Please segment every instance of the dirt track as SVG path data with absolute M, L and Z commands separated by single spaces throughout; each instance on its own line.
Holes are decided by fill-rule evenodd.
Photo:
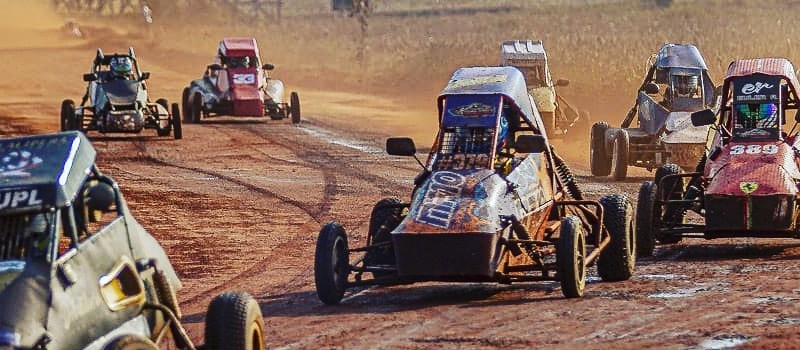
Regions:
M 353 242 L 363 242 L 369 210 L 383 196 L 407 198 L 418 167 L 413 160 L 388 157 L 382 151 L 383 139 L 391 133 L 392 126 L 372 127 L 377 119 L 359 119 L 379 109 L 378 99 L 332 91 L 300 91 L 307 110 L 302 124 L 233 119 L 184 126 L 184 139 L 179 141 L 143 136 L 94 137 L 101 169 L 119 182 L 135 216 L 163 243 L 185 284 L 179 295 L 192 338 L 201 341 L 205 308 L 211 297 L 224 290 L 244 289 L 257 297 L 265 317 L 269 347 L 278 349 L 323 348 L 369 349 L 484 348 L 697 348 L 712 349 L 741 344 L 745 348 L 799 348 L 800 330 L 800 242 L 787 240 L 689 240 L 682 244 L 658 249 L 655 258 L 640 260 L 633 280 L 620 283 L 603 283 L 592 277 L 584 299 L 563 300 L 557 283 L 524 283 L 507 286 L 490 284 L 426 284 L 359 290 L 337 307 L 323 306 L 316 298 L 313 282 L 313 259 L 316 234 L 323 222 L 335 219 L 346 227 Z M 54 49 L 2 49 L 8 63 L 0 67 L 4 135 L 56 131 L 58 104 L 63 97 L 79 98 L 82 87 L 78 77 L 70 84 L 48 76 L 33 84 L 14 84 L 37 71 Z M 569 158 L 591 196 L 622 192 L 634 197 L 647 172 L 620 184 L 586 176 L 585 156 L 572 153 Z M 161 71 L 154 89 L 174 98 L 192 75 L 147 61 L 148 70 Z M 85 49 L 59 48 L 57 66 L 66 76 L 79 77 L 93 52 Z

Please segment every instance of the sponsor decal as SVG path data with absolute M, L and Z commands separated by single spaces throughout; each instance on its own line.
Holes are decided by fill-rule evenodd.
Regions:
M 29 177 L 30 175 L 29 171 L 39 166 L 43 161 L 43 159 L 34 155 L 30 152 L 25 150 L 21 150 L 17 151 L 12 151 L 8 153 L 0 159 L 0 177 Z
M 730 155 L 751 154 L 774 154 L 778 153 L 779 147 L 773 144 L 764 145 L 754 144 L 748 145 L 733 145 L 730 150 Z
M 233 74 L 233 84 L 254 84 L 255 82 L 255 74 L 249 73 L 247 74 L 240 73 L 236 74 Z
M 507 79 L 507 75 L 503 74 L 498 75 L 475 77 L 458 80 L 451 80 L 448 84 L 447 89 L 456 89 L 464 87 L 486 84 L 491 83 L 504 83 Z
M 441 171 L 433 174 L 430 185 L 422 202 L 415 221 L 444 229 L 449 229 L 454 214 L 457 209 L 463 186 L 465 182 L 465 177 L 457 173 L 446 171 Z
M 757 190 L 759 186 L 759 184 L 755 182 L 740 182 L 739 187 L 744 193 L 749 195 L 750 194 Z
M 441 159 L 436 162 L 436 166 L 437 170 L 462 170 L 486 168 L 489 168 L 489 154 L 462 154 L 458 154 L 444 155 L 440 155 Z
M 756 83 L 750 83 L 743 85 L 742 90 L 741 88 L 741 93 L 747 95 L 751 95 L 755 93 L 759 93 L 762 89 L 767 88 L 765 89 L 770 89 L 774 88 L 774 85 L 766 83 L 758 82 L 754 82 Z
M 492 116 L 496 114 L 496 110 L 495 107 L 490 105 L 476 102 L 471 104 L 455 108 L 450 109 L 448 110 L 449 114 L 454 116 L 469 117 Z
M 0 192 L 0 210 L 6 209 L 23 208 L 41 206 L 43 202 L 38 197 L 38 193 L 36 189 L 18 189 L 16 190 L 8 190 Z

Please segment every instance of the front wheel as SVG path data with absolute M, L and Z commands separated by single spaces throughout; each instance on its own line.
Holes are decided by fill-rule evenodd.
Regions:
M 605 137 L 606 130 L 609 128 L 608 122 L 598 122 L 592 125 L 590 133 L 590 168 L 593 176 L 608 176 L 611 171 L 611 157 L 606 150 Z
M 180 112 L 180 109 L 177 103 L 173 103 L 171 107 L 171 114 L 172 112 L 171 120 L 173 132 L 174 139 L 178 140 L 182 138 L 182 124 Z
M 295 91 L 290 94 L 290 108 L 291 120 L 294 125 L 300 123 L 301 119 L 300 103 L 299 96 Z
M 347 286 L 347 279 L 350 272 L 349 263 L 349 252 L 346 235 L 342 226 L 335 222 L 328 222 L 321 230 L 318 237 L 315 254 L 314 270 L 316 290 L 319 298 L 323 303 L 330 305 L 334 305 L 339 303 L 343 297 Z
M 184 121 L 189 122 L 191 122 L 190 117 L 190 103 L 189 99 L 190 97 L 191 91 L 189 87 L 185 87 L 183 90 L 182 95 L 181 107 L 182 111 L 181 111 L 184 118 L 185 118 Z
M 165 136 L 169 136 L 171 131 L 170 120 L 168 119 L 166 123 L 166 126 L 162 127 L 161 122 L 162 124 L 160 110 L 156 116 L 156 123 L 157 123 L 156 127 L 157 135 L 161 137 Z M 164 98 L 160 98 L 155 103 L 163 107 L 164 111 L 169 111 L 169 104 L 168 100 Z
M 614 134 L 613 145 L 612 165 L 613 167 L 613 176 L 615 180 L 624 180 L 627 175 L 627 170 L 629 159 L 629 137 L 626 131 L 620 129 Z
M 75 106 L 74 101 L 67 99 L 62 101 L 60 117 L 60 127 L 61 131 L 67 131 L 75 129 L 74 123 L 75 119 Z
M 203 100 L 203 95 L 199 92 L 195 92 L 192 99 L 191 104 L 191 117 L 192 123 L 199 123 L 201 119 L 202 114 Z
M 205 329 L 205 350 L 262 350 L 266 348 L 264 336 L 264 323 L 259 305 L 253 297 L 244 292 L 226 292 L 214 298 L 208 308 Z
M 603 208 L 603 221 L 605 228 L 610 235 L 610 242 L 601 253 L 597 265 L 597 269 L 600 276 L 604 281 L 620 281 L 629 279 L 632 275 L 635 267 L 635 260 L 636 244 L 635 239 L 633 209 L 631 204 L 624 195 L 605 195 L 599 201 Z
M 655 215 L 655 201 L 657 193 L 657 185 L 650 181 L 645 181 L 641 186 L 639 190 L 636 211 L 636 239 L 637 255 L 643 257 L 648 257 L 653 255 L 655 244 L 655 232 L 658 228 L 657 219 Z
M 576 216 L 570 216 L 565 218 L 561 221 L 560 234 L 557 244 L 556 255 L 556 262 L 558 274 L 563 295 L 567 298 L 575 298 L 580 297 L 584 294 L 586 275 L 586 263 L 585 265 L 586 253 L 585 238 L 580 218 Z

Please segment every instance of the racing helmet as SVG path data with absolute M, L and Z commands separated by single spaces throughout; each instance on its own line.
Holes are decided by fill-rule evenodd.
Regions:
M 250 66 L 250 58 L 246 56 L 242 57 L 230 57 L 230 66 L 233 68 L 249 68 Z
M 130 59 L 127 57 L 123 56 L 121 57 L 115 57 L 111 58 L 110 63 L 110 67 L 113 75 L 117 77 L 126 77 L 130 75 L 132 70 L 132 65 Z
M 756 128 L 777 127 L 777 105 L 773 103 L 757 103 L 753 104 L 739 104 L 735 105 L 737 116 L 737 124 L 745 128 Z
M 699 84 L 698 83 L 699 79 L 697 75 L 675 75 L 675 91 L 678 96 L 692 96 L 697 93 Z

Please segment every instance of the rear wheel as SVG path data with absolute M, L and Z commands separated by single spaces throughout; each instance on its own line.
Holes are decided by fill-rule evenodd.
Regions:
M 330 305 L 338 304 L 343 297 L 347 284 L 347 279 L 350 272 L 349 265 L 349 251 L 347 243 L 347 239 L 343 228 L 337 222 L 328 222 L 320 231 L 316 247 L 314 267 L 316 291 L 320 300 L 324 303 Z
M 102 348 L 105 350 L 156 350 L 159 348 L 151 340 L 142 336 L 130 334 L 131 335 L 126 335 L 120 336 L 114 339 L 109 343 Z
M 629 136 L 625 130 L 620 129 L 615 132 L 613 142 L 612 167 L 613 165 L 613 176 L 615 180 L 624 180 L 627 175 L 627 170 L 629 158 Z
M 171 128 L 170 124 L 172 122 L 168 119 L 165 127 L 161 127 L 161 121 L 162 123 L 160 112 L 156 117 L 157 129 L 157 135 L 161 137 L 166 136 L 170 136 Z M 164 108 L 164 111 L 169 111 L 169 104 L 168 100 L 164 98 L 161 98 L 156 101 L 156 103 Z
M 180 113 L 180 109 L 177 103 L 173 103 L 171 107 L 171 114 L 172 112 L 171 120 L 173 132 L 174 139 L 178 140 L 182 138 L 182 122 Z
M 201 119 L 202 114 L 203 100 L 202 94 L 199 92 L 195 92 L 192 99 L 191 108 L 191 119 L 193 123 L 199 123 Z
M 556 264 L 563 295 L 567 298 L 575 298 L 580 297 L 584 294 L 586 275 L 586 266 L 585 261 L 586 255 L 585 238 L 582 227 L 581 220 L 575 216 L 569 216 L 561 220 L 560 235 L 557 243 L 556 256 Z
M 655 248 L 655 232 L 658 228 L 658 224 L 654 215 L 655 211 L 656 185 L 650 181 L 645 181 L 641 186 L 639 190 L 636 211 L 636 240 L 637 256 L 644 257 L 652 256 Z
M 609 176 L 611 169 L 611 157 L 606 150 L 605 137 L 606 130 L 610 127 L 607 122 L 599 122 L 592 125 L 590 133 L 590 167 L 593 176 Z
M 292 92 L 290 96 L 290 108 L 291 120 L 294 125 L 300 123 L 301 119 L 300 103 L 299 96 L 296 92 Z
M 611 238 L 610 242 L 601 253 L 597 265 L 597 269 L 600 276 L 604 281 L 620 281 L 629 279 L 632 275 L 635 267 L 635 261 L 636 243 L 635 239 L 633 209 L 631 204 L 624 195 L 605 195 L 599 201 L 603 208 L 603 223 Z
M 184 88 L 182 94 L 181 111 L 184 118 L 184 121 L 187 122 L 191 123 L 190 102 L 189 100 L 191 91 L 189 87 L 185 87 L 187 88 Z
M 214 298 L 208 307 L 205 329 L 205 350 L 262 350 L 266 348 L 264 336 L 264 323 L 259 305 L 253 297 L 244 292 L 226 292 Z
M 61 131 L 65 131 L 74 130 L 75 128 L 74 121 L 75 123 L 75 106 L 74 101 L 67 99 L 62 102 L 61 108 L 60 119 L 60 127 Z

